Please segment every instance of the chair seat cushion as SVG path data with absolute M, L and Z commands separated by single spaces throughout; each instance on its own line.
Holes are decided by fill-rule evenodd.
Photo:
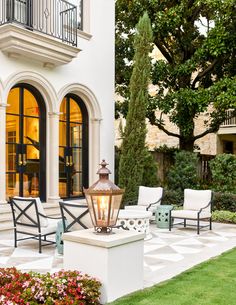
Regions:
M 146 210 L 148 209 L 147 208 L 146 204 L 145 206 L 143 205 L 132 205 L 128 206 L 125 206 L 125 209 L 130 210 Z M 155 205 L 151 206 L 148 210 L 149 211 L 153 212 L 154 213 L 156 212 L 157 206 L 160 206 L 158 205 Z
M 171 212 L 171 216 L 177 218 L 196 219 L 198 218 L 198 211 L 190 210 L 174 210 Z M 211 213 L 206 211 L 207 212 L 201 212 L 199 218 L 202 219 L 211 217 Z
M 57 228 L 58 219 L 48 219 L 48 223 L 47 227 L 41 227 L 41 235 L 49 234 L 54 233 L 56 232 Z M 27 233 L 32 234 L 39 234 L 38 228 L 34 227 L 32 227 L 24 225 L 17 225 L 17 230 L 23 232 L 27 234 Z

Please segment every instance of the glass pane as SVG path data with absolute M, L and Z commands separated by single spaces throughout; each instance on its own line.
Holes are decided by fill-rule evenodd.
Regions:
M 39 195 L 39 177 L 38 173 L 30 173 L 28 174 L 24 174 L 23 179 L 23 196 L 26 197 L 30 196 L 31 197 L 38 197 Z
M 61 112 L 60 116 L 60 120 L 62 120 L 66 121 L 66 103 L 67 99 L 65 98 L 64 98 L 61 103 L 60 110 L 60 114 Z
M 32 118 L 24 117 L 24 143 L 27 144 L 33 144 L 38 150 L 39 148 L 39 119 L 37 118 Z
M 71 143 L 70 141 L 72 147 L 81 147 L 82 145 L 82 126 L 77 124 L 70 123 L 70 134 L 71 140 L 70 138 Z
M 7 115 L 6 118 L 6 142 L 9 143 L 19 143 L 19 117 L 17 116 L 11 115 Z
M 64 152 L 64 148 L 61 148 L 60 146 L 59 151 L 59 171 L 60 173 L 64 173 L 65 171 L 65 167 Z
M 81 123 L 82 123 L 82 115 L 81 110 L 79 106 L 76 101 L 71 98 L 70 99 L 70 121 Z
M 7 199 L 9 199 L 9 197 L 15 196 L 19 196 L 19 174 L 17 173 L 7 173 L 6 176 L 6 185 Z
M 7 113 L 18 114 L 19 114 L 19 88 L 13 88 L 15 89 L 11 89 L 8 96 L 7 103 L 9 105 L 6 110 Z
M 59 122 L 59 145 L 62 146 L 66 146 L 66 123 L 64 122 Z
M 14 144 L 7 144 L 6 147 L 6 170 L 7 172 L 11 172 L 16 170 L 16 145 Z
M 24 115 L 27 115 L 39 117 L 39 107 L 35 97 L 34 96 L 31 92 L 26 89 L 24 89 Z
M 40 162 L 39 157 L 40 155 L 39 150 L 32 145 L 27 145 L 26 151 L 26 155 L 22 157 L 26 162 L 26 171 L 29 172 L 35 172 L 39 173 Z
M 71 192 L 70 196 L 78 196 L 82 195 L 82 177 L 81 173 L 74 173 L 71 178 L 71 182 L 70 180 L 71 186 Z
M 78 171 L 82 171 L 82 149 L 73 149 L 72 152 L 72 158 L 73 166 L 73 170 L 77 172 Z

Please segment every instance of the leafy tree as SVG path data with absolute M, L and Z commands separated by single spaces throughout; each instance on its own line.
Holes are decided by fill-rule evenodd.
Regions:
M 152 83 L 158 87 L 157 95 L 153 98 L 149 97 L 147 116 L 151 124 L 155 125 L 167 134 L 179 138 L 180 149 L 192 151 L 195 141 L 209 133 L 216 132 L 226 117 L 225 110 L 231 108 L 236 109 L 236 5 L 235 0 L 151 0 L 116 0 L 116 77 L 117 91 L 126 98 L 126 102 L 117 104 L 117 114 L 121 113 L 126 115 L 129 98 L 128 84 L 131 72 L 133 52 L 132 42 L 134 38 L 134 27 L 140 15 L 147 11 L 152 22 L 153 38 L 154 43 L 164 58 L 152 63 Z M 208 111 L 205 122 L 205 131 L 196 135 L 194 121 L 200 114 Z M 179 132 L 175 133 L 168 130 L 162 117 L 163 113 L 168 115 L 169 120 L 177 126 Z M 156 117 L 156 110 L 160 110 L 160 117 Z M 236 110 L 231 115 L 236 115 Z M 209 112 L 210 105 L 212 110 Z
M 145 146 L 146 128 L 145 118 L 146 112 L 146 103 L 148 95 L 147 88 L 150 77 L 151 64 L 149 55 L 152 38 L 152 33 L 150 20 L 146 12 L 141 18 L 140 18 L 135 35 L 134 45 L 135 53 L 133 60 L 134 60 L 133 70 L 130 82 L 130 100 L 125 129 L 124 129 L 119 166 L 119 185 L 125 189 L 124 202 L 127 201 L 132 200 L 137 197 L 138 190 L 138 186 L 142 184 L 144 169 L 144 165 L 146 158 L 147 150 Z

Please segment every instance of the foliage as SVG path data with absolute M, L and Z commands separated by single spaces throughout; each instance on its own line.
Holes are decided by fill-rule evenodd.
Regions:
M 121 298 L 114 302 L 110 303 L 110 305 L 147 305 L 153 304 L 168 305 L 185 305 L 183 304 L 192 305 L 224 305 L 235 304 L 236 294 L 235 286 L 236 282 L 235 269 L 236 271 L 236 262 L 235 258 L 236 254 L 236 248 L 230 251 L 190 269 L 171 279 L 162 283 L 149 288 L 144 289 Z
M 168 135 L 179 138 L 180 148 L 193 151 L 194 141 L 209 133 L 216 132 L 226 117 L 225 110 L 231 108 L 235 109 L 233 115 L 236 114 L 236 69 L 236 19 L 235 15 L 236 5 L 235 0 L 202 0 L 182 1 L 154 0 L 150 1 L 142 0 L 116 0 L 116 89 L 127 101 L 117 104 L 117 115 L 121 113 L 126 116 L 129 97 L 128 85 L 132 69 L 132 60 L 134 52 L 132 45 L 135 34 L 134 27 L 142 13 L 147 10 L 152 24 L 154 46 L 159 50 L 161 55 L 152 61 L 152 84 L 157 85 L 157 94 L 149 99 L 147 116 L 152 124 L 157 126 Z M 209 106 L 212 110 L 205 117 L 205 126 L 201 133 L 195 133 L 194 120 L 204 112 L 209 112 Z M 163 119 L 163 114 L 168 116 L 169 120 L 178 127 L 179 133 L 172 132 L 166 127 L 166 123 Z M 156 115 L 156 110 L 160 110 L 160 117 Z
M 180 205 L 183 201 L 183 197 L 184 195 L 182 191 L 174 190 L 172 190 L 164 189 L 163 197 L 162 199 L 162 203 L 160 204 L 167 205 Z
M 158 184 L 158 179 L 157 175 L 158 167 L 157 162 L 155 161 L 153 156 L 152 153 L 147 150 L 146 149 L 146 154 L 144 160 L 144 169 L 142 183 L 143 186 L 157 186 Z
M 217 155 L 214 159 L 210 161 L 210 167 L 212 174 L 212 181 L 213 187 L 215 191 L 226 192 L 231 192 L 236 193 L 236 156 L 232 154 L 219 154 L 221 155 Z
M 147 150 L 145 146 L 146 129 L 145 116 L 146 112 L 147 88 L 150 76 L 150 59 L 148 55 L 150 51 L 150 45 L 152 38 L 152 32 L 149 18 L 146 12 L 140 19 L 136 30 L 134 46 L 135 50 L 133 70 L 130 82 L 130 100 L 125 129 L 124 128 L 123 140 L 119 165 L 119 186 L 125 188 L 124 201 L 129 201 L 138 196 L 138 186 L 142 184 L 144 170 L 144 166 Z
M 169 147 L 165 144 L 160 146 L 154 149 L 156 150 L 154 151 L 167 154 L 173 155 L 177 152 L 181 150 L 180 149 L 176 147 Z
M 23 273 L 15 268 L 0 268 L 0 304 L 5 305 L 9 304 L 28 305 L 44 304 L 51 305 L 66 305 L 70 304 L 81 305 L 98 305 L 100 294 L 99 290 L 101 286 L 100 282 L 94 278 L 84 275 L 77 271 L 60 271 L 51 275 L 49 273 L 45 274 L 36 273 L 32 272 L 28 273 Z
M 232 212 L 236 212 L 236 195 L 234 194 L 226 193 L 214 192 L 213 201 L 213 209 L 216 210 L 227 210 Z
M 213 211 L 212 216 L 212 220 L 217 222 L 226 223 L 235 223 L 236 225 L 236 214 L 235 212 L 231 212 L 226 210 L 216 210 L 218 211 Z
M 167 179 L 168 181 L 168 185 L 169 189 L 174 190 L 181 191 L 183 192 L 185 188 L 190 188 L 195 189 L 199 187 L 199 180 L 197 170 L 198 161 L 198 157 L 196 153 L 192 153 L 187 151 L 180 151 L 175 154 L 175 164 L 173 165 L 169 171 Z

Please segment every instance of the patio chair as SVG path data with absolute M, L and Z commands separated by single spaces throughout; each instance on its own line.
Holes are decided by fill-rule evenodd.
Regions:
M 17 247 L 17 242 L 22 240 L 31 239 L 37 239 L 39 242 L 39 253 L 43 252 L 42 251 L 42 247 L 51 244 L 55 244 L 55 241 L 47 240 L 47 236 L 55 234 L 57 226 L 58 219 L 46 216 L 43 206 L 39 198 L 34 198 L 14 197 L 10 199 L 10 203 L 12 212 L 14 228 L 14 246 Z M 23 237 L 18 238 L 18 233 L 25 235 L 28 235 L 28 237 Z
M 125 209 L 134 210 L 142 210 L 151 211 L 153 214 L 152 220 L 154 220 L 157 207 L 161 204 L 161 202 L 163 194 L 163 188 L 161 187 L 151 187 L 139 186 L 138 200 L 137 204 L 132 204 L 135 202 L 128 202 L 129 205 L 125 205 Z
M 169 216 L 170 217 L 169 222 L 169 231 L 171 231 L 171 227 L 173 226 L 175 217 L 176 218 L 185 220 L 182 222 L 176 224 L 183 224 L 185 228 L 187 224 L 187 220 L 197 221 L 197 234 L 199 234 L 201 228 L 208 227 L 212 231 L 212 217 L 211 219 L 212 213 L 212 190 L 202 190 L 184 189 L 184 198 L 183 209 L 179 210 L 171 210 Z M 200 225 L 200 220 L 209 220 L 209 224 L 205 225 Z
M 62 202 L 59 202 L 61 213 L 63 225 L 64 232 L 91 228 L 93 227 L 91 218 L 89 212 L 88 207 L 86 203 L 82 204 L 80 203 L 66 202 L 60 201 Z

